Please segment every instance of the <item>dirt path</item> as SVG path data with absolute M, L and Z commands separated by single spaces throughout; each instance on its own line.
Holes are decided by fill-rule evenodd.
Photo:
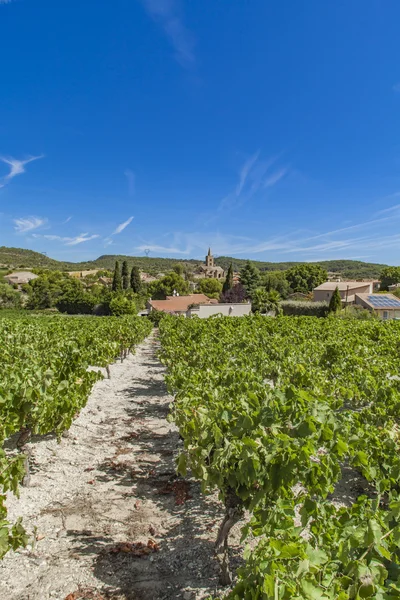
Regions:
M 35 541 L 26 549 L 8 554 L 0 564 L 0 598 L 10 600 L 102 600 L 109 599 L 146 600 L 199 599 L 218 592 L 217 567 L 212 555 L 213 543 L 223 511 L 214 497 L 204 498 L 194 480 L 183 481 L 175 476 L 175 457 L 181 445 L 176 430 L 166 419 L 171 398 L 167 394 L 163 378 L 164 369 L 156 357 L 157 341 L 153 334 L 124 363 L 111 366 L 111 380 L 105 379 L 96 384 L 87 405 L 60 444 L 51 436 L 32 441 L 33 467 L 30 487 L 22 489 L 20 499 L 9 498 L 10 520 L 22 515 L 25 525 Z M 139 542 L 147 547 L 148 555 L 138 556 L 144 549 L 133 545 Z M 239 560 L 240 548 L 233 546 L 234 563 Z

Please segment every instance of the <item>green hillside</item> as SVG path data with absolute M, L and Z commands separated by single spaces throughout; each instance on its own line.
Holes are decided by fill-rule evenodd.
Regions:
M 153 257 L 135 257 L 124 255 L 103 255 L 95 260 L 77 263 L 57 261 L 37 252 L 30 250 L 18 248 L 10 248 L 2 246 L 0 250 L 0 267 L 14 268 L 42 268 L 54 270 L 82 270 L 99 268 L 104 269 L 113 269 L 116 260 L 122 261 L 127 260 L 129 267 L 135 265 L 145 272 L 153 273 L 168 272 L 177 264 L 187 265 L 191 270 L 202 262 L 194 259 L 187 260 Z M 318 263 L 329 271 L 339 272 L 347 279 L 378 278 L 382 269 L 388 265 L 349 260 L 331 260 Z M 296 264 L 302 264 L 298 262 L 274 262 L 252 261 L 261 271 L 285 270 Z M 240 259 L 222 256 L 215 259 L 216 264 L 221 266 L 226 270 L 231 262 L 237 272 L 244 266 L 246 259 Z

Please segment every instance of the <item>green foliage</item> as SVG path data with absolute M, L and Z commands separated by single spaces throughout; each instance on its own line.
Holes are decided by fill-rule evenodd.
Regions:
M 153 327 L 158 327 L 161 321 L 166 317 L 167 313 L 163 312 L 164 311 L 151 310 L 147 318 L 148 318 L 150 322 L 155 326 Z
M 50 283 L 47 277 L 40 277 L 31 281 L 25 288 L 28 292 L 27 309 L 42 309 L 51 308 L 54 304 L 54 294 Z
M 164 299 L 168 296 L 173 295 L 174 290 L 181 295 L 188 295 L 190 292 L 190 288 L 188 282 L 184 280 L 181 276 L 174 272 L 167 275 L 161 279 L 149 285 L 149 293 L 153 299 Z
M 26 429 L 37 435 L 44 435 L 53 432 L 60 436 L 62 432 L 69 428 L 74 418 L 85 405 L 93 385 L 102 376 L 99 370 L 88 370 L 89 366 L 105 367 L 142 340 L 151 331 L 151 325 L 147 320 L 135 317 L 75 318 L 33 316 L 8 318 L 0 316 L 0 338 L 2 342 L 2 351 L 0 355 L 0 370 L 2 374 L 0 389 L 0 558 L 11 548 L 15 549 L 27 543 L 27 538 L 20 522 L 11 525 L 7 520 L 7 511 L 5 505 L 5 495 L 8 490 L 18 495 L 18 485 L 24 475 L 24 456 L 6 454 L 3 448 L 6 440 L 11 436 Z
M 248 260 L 240 273 L 240 282 L 245 289 L 248 297 L 252 297 L 253 293 L 260 283 L 260 274 L 258 269 Z
M 387 290 L 389 285 L 394 285 L 392 284 L 400 283 L 400 267 L 387 267 L 382 270 L 381 275 L 381 290 Z
M 117 260 L 115 263 L 113 275 L 112 287 L 112 291 L 114 292 L 118 292 L 122 290 L 122 285 L 121 274 L 120 270 L 119 263 Z
M 220 295 L 223 288 L 221 282 L 216 279 L 212 278 L 205 278 L 200 280 L 197 291 L 206 295 L 210 298 L 219 299 Z
M 342 302 L 340 293 L 338 287 L 336 287 L 334 292 L 331 297 L 329 304 L 329 312 L 332 313 L 337 313 L 341 311 L 342 309 Z
M 315 264 L 301 264 L 293 267 L 286 271 L 285 275 L 292 291 L 305 293 L 310 292 L 315 288 L 327 280 L 327 271 L 319 265 Z
M 225 293 L 233 287 L 233 270 L 232 263 L 231 263 L 228 268 L 226 278 L 223 284 L 222 291 L 224 293 Z
M 114 316 L 131 315 L 137 314 L 138 310 L 136 305 L 134 301 L 125 296 L 121 294 L 113 297 L 109 304 L 110 313 Z
M 361 320 L 369 320 L 378 319 L 377 314 L 363 307 L 358 305 L 352 305 L 347 307 L 342 311 L 337 316 L 342 319 L 352 320 L 356 319 Z
M 130 286 L 133 291 L 138 294 L 140 292 L 142 288 L 142 284 L 140 272 L 139 268 L 137 266 L 133 266 L 131 271 L 130 280 Z
M 185 269 L 185 267 L 180 263 L 173 265 L 173 272 L 182 277 L 184 277 Z
M 126 290 L 129 288 L 130 282 L 128 266 L 128 264 L 126 260 L 122 262 L 122 289 Z
M 21 294 L 12 288 L 9 284 L 5 283 L 0 283 L 0 309 L 19 309 L 22 305 Z
M 61 288 L 61 292 L 55 302 L 56 308 L 61 312 L 71 314 L 91 314 L 96 303 L 96 297 L 87 292 L 80 280 L 71 278 L 65 281 Z
M 288 281 L 286 278 L 285 272 L 281 271 L 273 271 L 262 274 L 261 280 L 261 284 L 265 287 L 266 291 L 269 292 L 274 290 L 278 292 L 282 299 L 286 299 L 290 292 L 290 286 Z
M 280 306 L 284 316 L 307 316 L 326 317 L 329 312 L 329 304 L 325 302 L 301 301 L 295 301 L 288 300 L 280 302 Z
M 188 468 L 200 481 L 204 492 L 217 489 L 226 506 L 228 518 L 237 507 L 251 513 L 242 535 L 259 539 L 256 547 L 245 551 L 245 566 L 239 571 L 239 581 L 229 596 L 230 600 L 360 600 L 366 598 L 393 600 L 400 597 L 400 449 L 399 322 L 347 321 L 337 318 L 320 319 L 309 317 L 267 319 L 255 316 L 238 319 L 221 318 L 207 321 L 165 318 L 160 325 L 161 357 L 168 370 L 167 381 L 169 390 L 175 397 L 171 415 L 184 441 L 184 451 L 178 459 L 178 470 L 183 476 Z M 352 469 L 358 489 L 353 488 L 345 506 L 338 508 L 329 495 L 336 492 L 336 500 L 342 500 L 338 486 L 344 465 L 346 470 Z
M 252 311 L 257 313 L 266 314 L 264 313 L 274 312 L 276 315 L 280 310 L 280 298 L 279 294 L 276 290 L 272 290 L 268 292 L 263 288 L 258 288 L 253 292 L 252 299 Z

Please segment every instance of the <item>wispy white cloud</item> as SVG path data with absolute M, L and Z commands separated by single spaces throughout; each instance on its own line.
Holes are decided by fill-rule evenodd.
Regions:
M 66 218 L 64 222 L 63 220 L 63 224 L 66 224 L 71 221 L 73 217 L 71 216 L 70 215 L 67 219 Z
M 75 237 L 66 237 L 57 235 L 47 234 L 45 235 L 33 234 L 33 237 L 38 238 L 42 238 L 51 241 L 59 241 L 65 244 L 65 245 L 72 246 L 87 242 L 100 237 L 98 234 L 89 235 L 88 233 L 83 233 Z
M 0 0 L 0 5 L 4 4 L 8 4 L 12 2 L 14 0 Z
M 128 192 L 129 196 L 134 196 L 135 194 L 136 176 L 134 172 L 130 169 L 126 169 L 124 172 L 125 177 L 126 176 L 128 183 Z
M 278 159 L 280 155 L 275 156 L 267 159 L 260 159 L 260 151 L 257 151 L 246 160 L 239 171 L 238 183 L 234 191 L 229 193 L 221 200 L 218 210 L 234 209 L 249 201 L 255 194 L 263 189 L 270 188 L 277 184 L 289 171 L 288 167 L 281 168 L 274 172 L 270 172 L 271 167 Z
M 25 172 L 25 165 L 36 160 L 40 159 L 44 157 L 44 155 L 30 157 L 24 160 L 18 160 L 11 157 L 6 157 L 0 156 L 0 161 L 6 164 L 10 167 L 9 173 L 0 179 L 0 187 L 4 187 L 8 183 L 16 176 L 21 174 Z
M 137 246 L 136 249 L 141 251 L 143 252 L 147 250 L 151 252 L 161 252 L 169 254 L 179 254 L 186 255 L 189 253 L 187 249 L 186 250 L 170 247 L 166 247 L 154 244 L 155 245 L 149 244 L 150 245 L 142 244 L 144 245 Z
M 288 170 L 287 168 L 282 168 L 274 173 L 268 177 L 267 178 L 264 183 L 264 188 L 272 187 L 276 184 L 287 174 Z
M 108 237 L 104 239 L 104 247 L 107 247 L 113 244 L 113 240 L 109 237 Z
M 116 229 L 113 231 L 112 235 L 115 235 L 120 233 L 127 227 L 128 227 L 134 218 L 135 217 L 131 216 L 124 222 L 118 225 Z
M 14 224 L 14 228 L 17 233 L 26 233 L 39 228 L 48 223 L 47 218 L 33 217 L 27 217 L 25 218 L 18 218 L 13 220 Z
M 188 68 L 192 67 L 195 62 L 194 48 L 195 44 L 192 33 L 188 30 L 184 23 L 180 2 L 177 0 L 142 0 L 142 3 L 149 15 L 162 27 L 174 50 L 174 56 L 181 66 Z
M 236 196 L 240 196 L 241 193 L 246 182 L 248 176 L 252 168 L 258 159 L 260 152 L 258 151 L 249 158 L 245 162 L 241 168 L 239 174 L 239 180 L 238 184 L 236 188 Z

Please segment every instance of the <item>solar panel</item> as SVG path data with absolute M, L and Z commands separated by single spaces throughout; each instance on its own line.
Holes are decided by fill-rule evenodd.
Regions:
M 373 295 L 375 296 L 368 296 L 368 301 L 376 308 L 396 308 L 400 309 L 400 300 L 399 300 L 385 296 L 377 296 Z

